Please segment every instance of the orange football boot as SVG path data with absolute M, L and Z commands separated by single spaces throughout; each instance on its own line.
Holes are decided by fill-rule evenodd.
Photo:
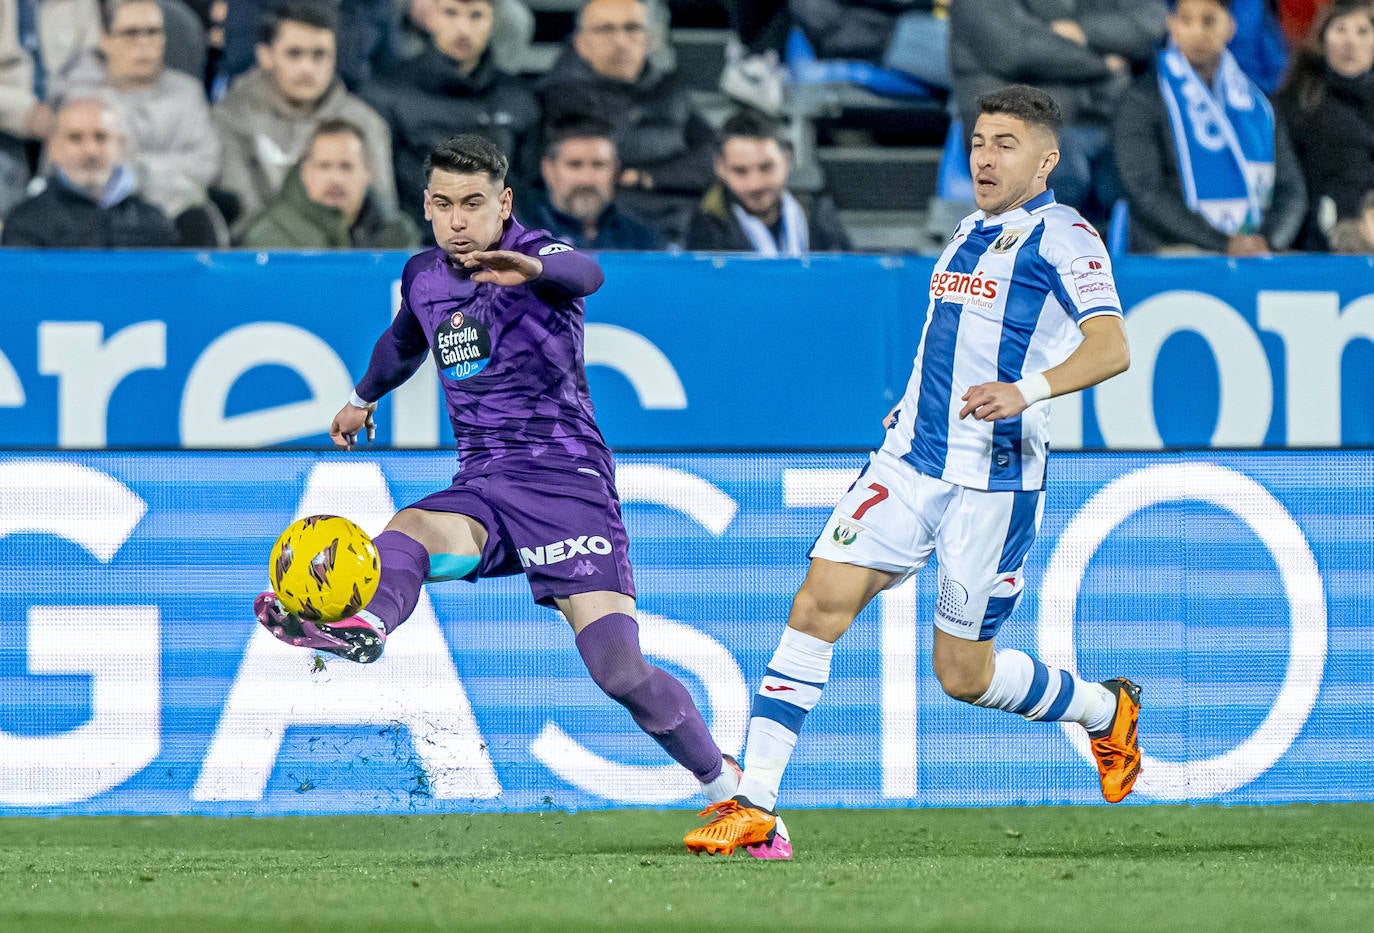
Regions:
M 731 855 L 737 847 L 751 847 L 770 842 L 775 835 L 775 828 L 778 821 L 776 815 L 753 805 L 745 798 L 737 796 L 730 799 L 709 805 L 699 816 L 712 817 L 710 822 L 689 832 L 684 838 L 688 850 L 696 854 Z
M 1098 767 L 1102 793 L 1107 802 L 1117 803 L 1131 793 L 1141 769 L 1141 753 L 1137 733 L 1141 688 L 1126 678 L 1113 678 L 1101 684 L 1116 696 L 1116 711 L 1109 727 L 1104 731 L 1090 734 L 1090 745 Z

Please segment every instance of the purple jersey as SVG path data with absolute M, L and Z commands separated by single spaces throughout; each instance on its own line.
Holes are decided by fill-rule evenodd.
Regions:
M 539 279 L 516 287 L 472 282 L 471 271 L 451 263 L 443 249 L 434 247 L 409 259 L 403 272 L 400 311 L 374 348 L 369 368 L 356 390 L 361 398 L 374 402 L 414 373 L 428 352 L 434 356 L 459 452 L 461 473 L 468 475 L 524 465 L 590 467 L 609 478 L 613 468 L 610 454 L 596 424 L 586 381 L 583 354 L 583 298 L 599 288 L 604 278 L 595 261 L 542 231 L 528 231 L 511 217 L 495 249 L 516 251 L 539 258 L 545 269 Z

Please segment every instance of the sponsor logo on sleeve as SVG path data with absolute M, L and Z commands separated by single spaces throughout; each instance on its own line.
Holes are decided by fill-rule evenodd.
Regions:
M 1079 302 L 1085 303 L 1103 304 L 1107 303 L 1118 304 L 1117 290 L 1108 263 L 1104 258 L 1096 256 L 1084 256 L 1074 259 L 1070 266 L 1070 274 Z
M 551 243 L 539 249 L 538 256 L 545 256 L 563 252 L 572 251 L 572 247 L 566 244 L 560 243 Z

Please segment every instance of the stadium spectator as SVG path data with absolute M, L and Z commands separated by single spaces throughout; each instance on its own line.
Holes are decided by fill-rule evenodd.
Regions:
M 174 232 L 170 223 L 156 207 L 136 194 L 136 172 L 125 162 L 126 138 L 115 107 L 102 98 L 73 96 L 57 108 L 47 148 L 49 178 L 45 190 L 13 207 L 0 234 L 0 242 L 3 246 L 64 248 L 165 247 L 174 244 Z
M 950 6 L 950 63 L 954 91 L 965 134 L 970 133 L 977 116 L 976 98 L 1015 81 L 1039 87 L 1055 98 L 1065 116 L 1060 141 L 1060 161 L 1049 181 L 1058 202 L 1075 207 L 1096 224 L 1103 222 L 1122 193 L 1111 153 L 1111 122 L 1134 68 L 1146 66 L 1163 34 L 1166 8 L 1162 0 L 1080 0 L 1076 3 L 1037 3 L 1032 0 L 957 0 Z
M 544 190 L 531 192 L 526 198 L 525 215 L 532 229 L 542 228 L 579 249 L 598 250 L 659 250 L 665 245 L 657 230 L 620 209 L 616 202 L 616 181 L 620 167 L 609 123 L 592 118 L 585 118 L 554 127 L 546 137 L 541 165 Z
M 1374 188 L 1364 194 L 1361 205 L 1358 217 L 1337 221 L 1329 235 L 1331 251 L 1336 253 L 1369 255 L 1374 253 Z
M 164 11 L 157 0 L 109 0 L 103 8 L 104 19 L 99 49 L 72 71 L 72 87 L 105 90 L 105 97 L 116 104 L 129 137 L 132 164 L 137 174 L 140 193 L 175 223 L 180 245 L 199 246 L 227 245 L 227 232 L 217 210 L 208 206 L 207 187 L 220 173 L 220 149 L 201 81 L 165 66 Z
M 67 70 L 83 54 L 97 45 L 100 33 L 100 18 L 97 0 L 0 0 L 0 218 L 23 197 L 41 144 L 50 135 L 55 115 L 47 102 L 60 85 Z
M 1302 243 L 1309 248 L 1322 249 L 1322 233 L 1336 222 L 1357 217 L 1364 194 L 1374 188 L 1374 4 L 1368 0 L 1338 0 L 1319 14 L 1309 45 L 1296 54 L 1293 67 L 1274 103 L 1285 119 L 1304 176 L 1310 209 Z
M 356 91 L 371 79 L 375 67 L 389 59 L 398 17 L 396 0 L 320 0 L 329 7 L 334 20 L 339 76 L 349 90 Z M 260 63 L 254 41 L 261 22 L 276 15 L 274 11 L 282 0 L 231 0 L 223 16 L 223 56 L 219 67 L 224 80 L 231 80 Z
M 282 190 L 246 232 L 242 245 L 259 249 L 414 249 L 420 242 L 417 228 L 405 217 L 378 204 L 370 189 L 373 173 L 369 166 L 362 131 L 345 121 L 332 119 L 321 124 L 314 133 L 301 163 L 288 174 Z
M 1288 65 L 1288 45 L 1279 22 L 1276 0 L 1233 0 L 1232 13 L 1237 25 L 1235 34 L 1227 46 L 1244 73 L 1268 95 L 1272 96 L 1278 87 Z
M 790 153 L 781 141 L 778 124 L 761 112 L 745 110 L 725 121 L 715 161 L 716 183 L 706 194 L 688 229 L 685 246 L 689 250 L 750 252 L 766 257 L 800 257 L 812 252 L 848 251 L 853 247 L 830 198 L 818 195 L 806 208 L 787 188 L 791 167 Z
M 418 57 L 399 63 L 383 72 L 362 94 L 391 127 L 395 185 L 403 209 L 423 226 L 424 157 L 442 140 L 456 133 L 479 133 L 487 136 L 509 155 L 515 168 L 515 185 L 528 180 L 534 171 L 532 163 L 536 155 L 525 148 L 539 128 L 539 107 L 533 92 L 519 79 L 497 69 L 488 47 L 495 23 L 493 0 L 435 0 L 433 14 L 429 19 L 431 42 Z
M 286 0 L 262 25 L 256 50 L 258 66 L 239 77 L 212 113 L 225 152 L 220 185 L 237 196 L 242 205 L 234 231 L 241 234 L 282 185 L 289 170 L 300 159 L 314 130 L 326 119 L 343 119 L 359 127 L 366 138 L 369 164 L 381 167 L 391 165 L 390 131 L 381 117 L 361 100 L 348 92 L 336 73 L 336 20 L 333 8 L 326 0 Z M 397 201 L 392 174 L 379 170 L 373 183 L 379 203 L 393 208 Z
M 535 26 L 534 13 L 520 0 L 493 0 L 494 22 L 489 47 L 493 60 L 499 70 L 518 75 L 526 67 L 526 57 L 533 38 Z M 392 49 L 394 59 L 404 60 L 416 57 L 424 52 L 431 44 L 430 23 L 437 9 L 436 0 L 397 0 L 403 10 L 398 29 L 394 33 Z
M 1137 251 L 1192 249 L 1245 257 L 1289 249 L 1302 225 L 1307 208 L 1302 173 L 1287 134 L 1262 92 L 1240 69 L 1226 47 L 1235 27 L 1226 0 L 1179 0 L 1168 19 L 1170 45 L 1159 53 L 1155 67 L 1137 81 L 1121 100 L 1114 138 L 1118 169 L 1130 203 L 1132 248 Z
M 581 9 L 572 42 L 541 82 L 545 126 L 556 125 L 572 117 L 591 115 L 611 123 L 622 164 L 620 205 L 658 225 L 670 241 L 678 240 L 703 191 L 711 184 L 714 134 L 709 124 L 694 110 L 686 88 L 668 71 L 652 60 L 648 10 L 640 0 L 591 0 Z

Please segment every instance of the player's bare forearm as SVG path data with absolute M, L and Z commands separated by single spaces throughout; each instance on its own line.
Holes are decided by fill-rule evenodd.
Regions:
M 1122 319 L 1114 315 L 1102 315 L 1083 322 L 1081 329 L 1084 339 L 1062 364 L 1045 371 L 1044 375 L 1049 384 L 1052 396 L 1058 396 L 1094 386 L 1127 370 L 1130 364 L 1129 346 Z
M 1081 329 L 1084 339 L 1063 363 L 1038 375 L 1043 379 L 1043 394 L 1028 399 L 1021 385 L 1014 383 L 990 382 L 971 387 L 961 398 L 965 403 L 959 414 L 960 419 L 971 416 L 977 420 L 990 422 L 1015 417 L 1036 401 L 1080 390 L 1100 383 L 1129 368 L 1129 349 L 1122 320 L 1115 316 L 1104 315 L 1084 321 Z M 1037 378 L 1032 376 L 1026 382 Z

